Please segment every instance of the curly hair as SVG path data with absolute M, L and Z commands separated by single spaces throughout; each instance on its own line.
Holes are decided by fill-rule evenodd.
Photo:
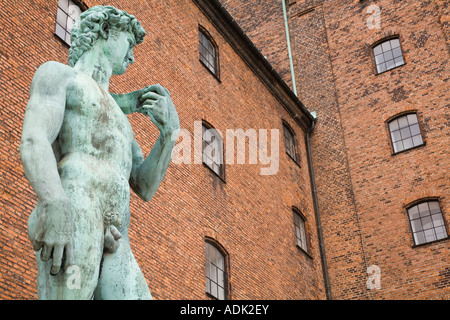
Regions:
M 145 31 L 135 17 L 125 11 L 120 10 L 111 6 L 95 6 L 83 12 L 80 17 L 74 25 L 71 31 L 71 44 L 68 61 L 69 65 L 73 67 L 85 51 L 89 50 L 99 37 L 107 38 L 109 30 L 113 29 L 121 31 L 127 31 L 135 35 L 136 44 L 142 43 L 145 35 Z

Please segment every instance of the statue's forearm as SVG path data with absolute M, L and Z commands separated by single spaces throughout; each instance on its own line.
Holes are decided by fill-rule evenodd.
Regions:
M 136 100 L 134 96 L 133 98 L 133 93 L 117 94 L 111 93 L 111 95 L 118 105 L 124 114 L 128 114 L 132 113 L 136 111 Z
M 156 192 L 161 182 L 165 175 L 171 160 L 172 151 L 175 143 L 171 138 L 171 134 L 162 134 L 157 141 L 150 154 L 141 164 L 134 180 L 132 183 L 133 188 L 143 200 L 148 201 L 151 199 Z

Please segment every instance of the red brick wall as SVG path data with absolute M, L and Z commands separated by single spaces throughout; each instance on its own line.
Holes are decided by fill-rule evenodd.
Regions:
M 145 41 L 135 49 L 135 62 L 123 77 L 112 77 L 111 92 L 128 92 L 152 83 L 160 83 L 169 89 L 180 116 L 181 127 L 190 131 L 193 138 L 194 121 L 206 120 L 224 134 L 226 129 L 282 129 L 282 120 L 287 121 L 295 131 L 300 158 L 298 165 L 289 158 L 280 139 L 280 170 L 275 176 L 260 176 L 261 165 L 226 165 L 226 184 L 203 165 L 181 165 L 171 164 L 158 192 L 150 203 L 144 203 L 133 194 L 131 201 L 132 214 L 130 236 L 133 251 L 146 278 L 155 299 L 205 299 L 204 237 L 211 237 L 220 243 L 228 253 L 230 293 L 233 299 L 325 299 L 321 264 L 305 147 L 305 134 L 287 112 L 243 62 L 214 27 L 191 1 L 137 1 L 108 1 L 108 3 L 135 14 L 147 31 Z M 23 174 L 18 150 L 23 116 L 29 94 L 29 86 L 35 70 L 45 61 L 52 60 L 66 63 L 68 48 L 53 34 L 56 14 L 56 3 L 41 0 L 16 2 L 7 6 L 3 1 L 0 8 L 0 34 L 1 115 L 0 202 L 0 299 L 36 299 L 35 283 L 37 274 L 33 251 L 27 237 L 26 225 L 28 217 L 37 200 Z M 216 80 L 198 60 L 198 25 L 207 29 L 217 43 L 220 53 L 221 80 Z M 130 120 L 145 155 L 149 153 L 157 137 L 156 129 L 147 117 L 132 114 Z M 310 257 L 296 248 L 293 230 L 292 205 L 300 208 L 305 215 Z M 89 7 L 104 1 L 85 1 Z
M 450 291 L 448 276 L 449 240 L 414 247 L 405 206 L 420 198 L 435 197 L 439 199 L 448 231 L 450 227 L 449 194 L 448 108 L 449 104 L 448 70 L 448 5 L 443 1 L 411 2 L 395 1 L 345 1 L 301 0 L 289 2 L 289 24 L 294 55 L 296 80 L 300 98 L 309 110 L 317 111 L 318 122 L 312 138 L 313 159 L 316 175 L 320 209 L 324 231 L 326 253 L 333 297 L 340 299 L 435 299 L 448 298 Z M 393 156 L 386 120 L 405 110 L 413 110 L 417 112 L 426 145 Z M 389 34 L 398 34 L 403 48 L 406 65 L 379 75 L 375 75 L 373 59 L 369 46 Z M 242 21 L 246 33 L 260 35 L 253 38 L 257 46 L 262 46 L 261 34 L 275 18 L 258 20 L 257 14 L 250 25 L 247 13 L 231 1 L 223 1 L 233 7 L 237 22 Z M 381 289 L 366 290 L 366 267 L 377 264 L 381 271 Z M 381 10 L 381 30 L 367 28 L 367 7 L 372 4 L 378 5 Z M 272 60 L 277 70 L 286 71 L 286 64 L 278 64 L 280 55 Z M 280 1 L 266 1 L 264 7 L 281 6 Z M 261 48 L 263 52 L 276 52 L 276 49 Z

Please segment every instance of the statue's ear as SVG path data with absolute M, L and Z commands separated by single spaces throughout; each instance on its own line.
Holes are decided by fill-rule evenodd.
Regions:
M 105 39 L 107 39 L 109 34 L 109 26 L 108 22 L 104 22 L 101 26 L 100 31 L 100 35 Z

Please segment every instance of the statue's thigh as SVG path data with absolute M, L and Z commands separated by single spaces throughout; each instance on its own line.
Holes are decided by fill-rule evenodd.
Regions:
M 95 299 L 102 300 L 150 300 L 152 297 L 146 281 L 132 252 L 127 238 L 125 237 L 120 240 L 120 245 L 118 249 L 115 253 L 105 253 L 103 258 L 102 267 L 98 284 L 95 294 Z
M 44 262 L 40 260 L 40 252 L 37 253 L 37 260 L 39 273 L 38 278 L 38 295 L 39 299 L 92 299 L 94 290 L 97 285 L 103 251 L 103 219 L 101 209 L 99 206 L 99 199 L 88 190 L 84 190 L 79 186 L 66 184 L 66 191 L 71 201 L 73 219 L 75 228 L 73 241 L 74 247 L 74 265 L 64 272 L 62 270 L 58 275 L 54 276 L 50 275 L 50 270 L 52 263 L 52 259 Z

